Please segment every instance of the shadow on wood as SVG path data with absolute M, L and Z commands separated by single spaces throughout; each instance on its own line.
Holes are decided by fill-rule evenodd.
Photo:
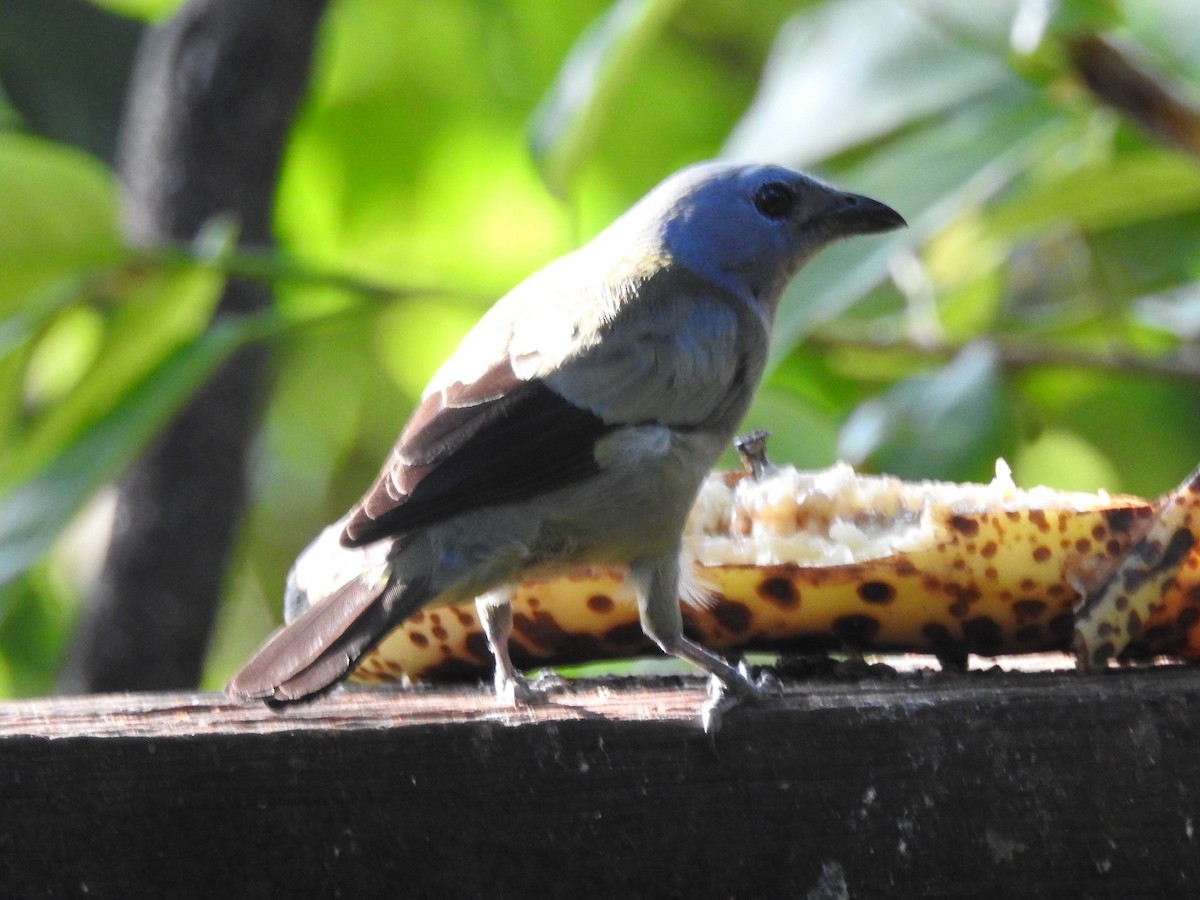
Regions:
M 781 698 L 730 715 L 712 747 L 696 723 L 702 692 L 696 680 L 583 682 L 534 709 L 502 710 L 479 688 L 345 692 L 281 712 L 228 705 L 217 695 L 113 695 L 0 704 L 0 877 L 4 896 L 96 896 L 655 897 L 793 897 L 810 898 L 1195 896 L 1200 887 L 1200 752 L 1195 739 L 1200 707 L 1200 670 L 1167 667 L 1093 675 L 972 673 L 788 684 Z

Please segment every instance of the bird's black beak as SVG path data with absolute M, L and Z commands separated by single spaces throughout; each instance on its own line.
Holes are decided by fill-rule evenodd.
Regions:
M 891 231 L 908 225 L 905 219 L 892 208 L 874 199 L 861 195 L 850 193 L 840 193 L 823 217 L 831 237 L 845 237 Z

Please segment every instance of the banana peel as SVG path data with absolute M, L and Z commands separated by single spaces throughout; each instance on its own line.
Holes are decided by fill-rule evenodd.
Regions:
M 1147 655 L 1156 651 L 1195 659 L 1200 658 L 1200 467 L 1178 487 L 1153 503 L 1151 519 L 1132 548 L 1113 566 L 1102 568 L 1098 578 L 1085 590 L 1076 614 L 1073 648 L 1079 666 L 1086 669 L 1101 667 L 1117 655 Z
M 967 654 L 996 655 L 1073 650 L 1082 669 L 1164 654 L 1200 660 L 1200 467 L 1174 490 L 1153 501 L 1126 495 L 1064 493 L 1045 488 L 1018 490 L 1002 460 L 990 485 L 917 482 L 858 474 L 843 464 L 816 473 L 768 463 L 760 451 L 744 456 L 746 471 L 710 474 L 685 529 L 684 556 L 692 584 L 681 602 L 687 634 L 719 651 L 847 649 L 934 653 L 945 663 L 965 663 Z M 559 578 L 524 581 L 516 591 L 510 651 L 518 668 L 572 664 L 654 652 L 639 625 L 633 591 L 619 569 L 582 568 Z M 492 671 L 492 657 L 472 603 L 424 610 L 401 624 L 358 665 L 353 678 L 368 682 L 479 677 Z

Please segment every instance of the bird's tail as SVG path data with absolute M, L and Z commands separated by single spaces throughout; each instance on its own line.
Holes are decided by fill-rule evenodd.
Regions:
M 277 630 L 226 686 L 226 694 L 238 700 L 296 701 L 311 697 L 327 689 L 348 673 L 351 667 L 390 630 L 390 626 L 418 608 L 425 599 L 424 591 L 411 590 L 391 577 L 389 565 L 380 565 L 351 579 L 325 598 L 316 601 L 291 622 Z

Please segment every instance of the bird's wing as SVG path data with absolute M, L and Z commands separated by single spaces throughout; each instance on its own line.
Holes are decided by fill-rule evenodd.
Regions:
M 304 610 L 300 616 L 276 631 L 227 685 L 226 692 L 239 700 L 260 699 L 282 701 L 302 699 L 323 691 L 345 675 L 361 655 L 386 632 L 395 614 L 415 611 L 425 597 L 418 592 L 403 607 L 402 585 L 389 581 L 385 565 L 381 565 L 350 579 L 327 597 Z
M 524 380 L 517 376 L 508 357 L 469 383 L 456 382 L 428 395 L 418 406 L 375 483 L 349 515 L 341 542 L 352 547 L 410 531 L 479 507 L 518 501 L 577 481 L 597 471 L 594 443 L 611 429 L 599 416 L 562 398 L 539 379 Z

